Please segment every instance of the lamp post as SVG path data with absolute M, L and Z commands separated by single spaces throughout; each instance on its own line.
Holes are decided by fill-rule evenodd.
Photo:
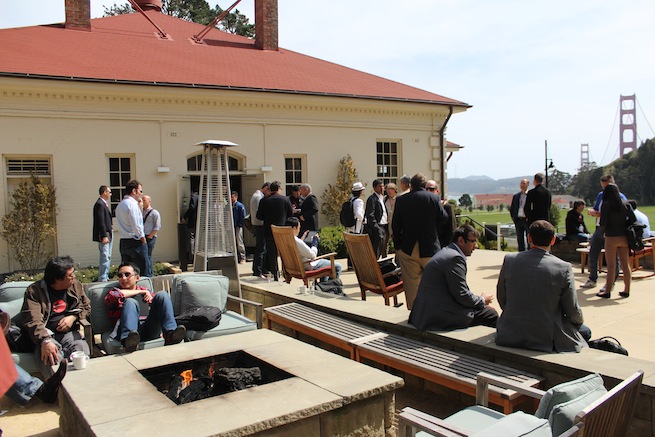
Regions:
M 548 147 L 547 140 L 545 140 L 545 187 L 548 188 L 548 170 L 552 168 L 554 168 L 553 160 L 548 158 Z

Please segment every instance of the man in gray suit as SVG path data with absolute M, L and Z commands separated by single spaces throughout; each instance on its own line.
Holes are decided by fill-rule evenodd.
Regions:
M 488 306 L 493 299 L 493 295 L 489 293 L 483 293 L 479 296 L 474 294 L 469 290 L 466 280 L 467 267 L 466 262 L 466 257 L 470 256 L 477 246 L 477 240 L 479 233 L 471 226 L 467 224 L 455 230 L 451 244 L 437 252 L 425 266 L 418 289 L 417 296 L 410 313 L 409 322 L 420 330 L 448 330 L 477 325 L 495 327 L 498 316 L 496 310 Z
M 509 254 L 505 257 L 497 285 L 497 299 L 503 311 L 498 321 L 496 341 L 497 345 L 548 352 L 578 352 L 587 345 L 585 340 L 589 340 L 591 332 L 587 326 L 583 324 L 583 314 L 578 304 L 573 273 L 571 264 L 560 259 L 548 252 L 555 241 L 554 227 L 546 220 L 537 220 L 529 228 L 528 241 L 532 247 L 529 251 Z

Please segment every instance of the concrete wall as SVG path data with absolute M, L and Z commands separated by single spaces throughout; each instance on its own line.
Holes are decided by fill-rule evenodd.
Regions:
M 99 185 L 108 184 L 108 155 L 133 157 L 135 177 L 143 184 L 144 192 L 152 197 L 154 207 L 161 212 L 163 224 L 154 253 L 155 261 L 177 260 L 178 178 L 188 174 L 186 159 L 202 150 L 195 143 L 208 139 L 224 139 L 240 144 L 232 151 L 241 163 L 242 185 L 250 190 L 241 194 L 246 206 L 253 187 L 265 180 L 284 180 L 284 158 L 288 155 L 302 155 L 306 157 L 305 177 L 319 198 L 328 183 L 334 183 L 339 160 L 348 153 L 352 156 L 362 181 L 369 185 L 376 176 L 376 141 L 393 140 L 400 144 L 400 174 L 422 172 L 438 181 L 442 152 L 438 134 L 449 110 L 445 106 L 331 97 L 296 96 L 283 94 L 84 83 L 48 80 L 2 78 L 0 82 L 0 150 L 4 159 L 0 174 L 0 217 L 9 209 L 5 158 L 47 157 L 52 160 L 52 181 L 56 185 L 59 208 L 56 247 L 59 254 L 69 254 L 82 266 L 98 264 L 97 246 L 91 242 L 92 210 Z M 0 273 L 19 269 L 4 241 L 0 241 Z M 119 260 L 118 243 L 114 248 L 114 263 Z M 170 167 L 170 172 L 158 173 L 158 166 Z M 271 171 L 262 171 L 262 167 L 272 167 Z

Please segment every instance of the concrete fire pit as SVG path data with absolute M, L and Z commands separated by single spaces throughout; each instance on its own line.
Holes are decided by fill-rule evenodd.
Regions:
M 259 330 L 137 352 L 131 354 L 111 356 L 90 360 L 86 369 L 68 372 L 60 391 L 60 426 L 62 435 L 89 436 L 123 436 L 136 435 L 181 436 L 280 436 L 284 435 L 323 436 L 341 435 L 382 436 L 392 433 L 391 424 L 394 407 L 394 391 L 404 384 L 400 378 L 268 330 Z M 242 350 L 293 375 L 287 379 L 178 406 L 160 392 L 140 374 L 140 370 Z

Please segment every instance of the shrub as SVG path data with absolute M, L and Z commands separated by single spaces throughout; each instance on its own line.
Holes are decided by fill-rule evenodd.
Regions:
M 337 253 L 337 258 L 345 258 L 347 255 L 347 251 L 344 238 L 342 233 L 346 230 L 343 226 L 340 225 L 335 227 L 323 227 L 319 233 L 319 254 L 335 252 Z
M 348 154 L 339 161 L 339 165 L 337 171 L 337 178 L 335 184 L 329 184 L 321 196 L 321 211 L 330 224 L 336 226 L 340 224 L 339 217 L 342 204 L 351 197 L 352 184 L 358 180 L 358 175 L 351 156 Z
M 88 283 L 97 282 L 98 278 L 98 267 L 87 267 L 85 268 L 76 268 L 75 272 L 76 278 L 82 283 Z M 16 272 L 5 277 L 5 282 L 30 281 L 37 281 L 43 279 L 44 274 L 42 272 L 34 274 L 29 274 L 25 272 Z M 166 275 L 170 273 L 168 264 L 159 262 L 154 264 L 153 269 L 154 276 Z M 111 281 L 117 280 L 118 264 L 111 266 L 108 276 Z

